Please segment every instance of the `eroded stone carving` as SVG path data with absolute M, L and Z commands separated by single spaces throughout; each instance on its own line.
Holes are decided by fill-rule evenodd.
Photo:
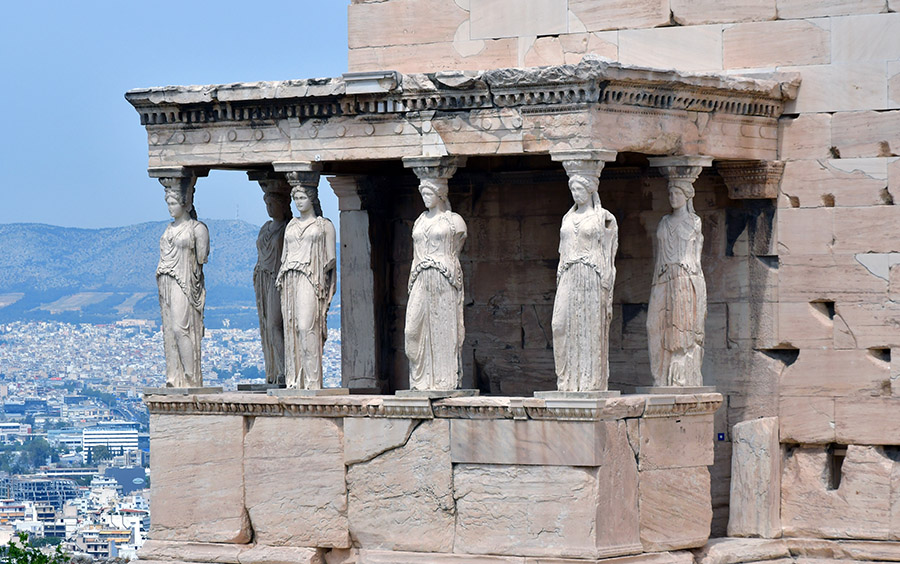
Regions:
M 284 329 L 285 385 L 293 389 L 322 389 L 322 358 L 324 343 L 327 337 L 326 316 L 336 289 L 336 231 L 331 221 L 323 217 L 318 197 L 318 172 L 289 172 L 285 174 L 292 187 L 291 196 L 300 215 L 290 220 L 285 229 L 283 250 L 276 285 L 280 291 Z
M 658 166 L 668 179 L 669 201 L 673 211 L 662 218 L 657 227 L 655 258 L 647 321 L 650 362 L 654 386 L 702 387 L 703 381 L 701 372 L 706 315 L 706 286 L 701 264 L 703 241 L 701 220 L 694 211 L 693 204 L 694 191 L 693 184 L 703 167 L 711 165 L 711 159 L 702 157 L 674 157 L 650 159 L 651 166 Z
M 561 160 L 569 177 L 569 187 L 575 204 L 564 216 L 560 231 L 560 259 L 557 274 L 557 288 L 552 317 L 553 348 L 558 390 L 567 392 L 606 391 L 609 375 L 608 352 L 609 327 L 612 315 L 612 296 L 616 273 L 614 261 L 618 246 L 618 229 L 615 217 L 602 207 L 598 193 L 600 173 L 606 160 L 615 160 L 615 151 L 578 151 L 553 154 L 554 160 Z
M 253 276 L 267 384 L 280 385 L 285 384 L 284 369 L 284 333 L 280 291 L 276 286 L 276 278 L 280 269 L 285 229 L 292 216 L 290 208 L 290 186 L 282 176 L 269 173 L 249 173 L 250 179 L 258 181 L 264 193 L 264 199 L 268 215 L 272 218 L 261 227 L 256 244 L 258 253 L 258 261 L 254 270 Z
M 404 163 L 412 168 L 420 180 L 419 190 L 427 210 L 416 219 L 413 228 L 413 259 L 408 286 L 409 298 L 406 312 L 405 331 L 405 350 L 410 366 L 410 390 L 455 390 L 461 386 L 462 368 L 460 354 L 465 334 L 463 316 L 463 278 L 459 255 L 467 236 L 467 227 L 462 217 L 452 211 L 448 198 L 448 180 L 461 162 L 452 159 L 423 157 L 418 159 L 404 159 Z
M 160 239 L 160 258 L 156 274 L 159 294 L 166 365 L 166 387 L 193 388 L 202 387 L 201 360 L 201 342 L 204 332 L 203 320 L 206 294 L 204 285 L 203 266 L 207 261 L 209 252 L 209 234 L 206 225 L 198 220 L 193 204 L 195 176 L 180 177 L 162 177 L 158 179 L 165 188 L 165 200 L 173 220 L 167 227 Z

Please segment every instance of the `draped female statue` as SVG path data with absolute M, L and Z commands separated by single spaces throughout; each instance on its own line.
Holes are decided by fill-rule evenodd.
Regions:
M 321 389 L 323 381 L 322 364 L 323 347 L 327 336 L 326 316 L 336 289 L 336 233 L 332 222 L 322 216 L 316 186 L 298 185 L 292 189 L 291 196 L 300 215 L 290 220 L 285 229 L 283 250 L 276 284 L 281 293 L 281 304 L 284 327 L 284 373 L 286 387 L 296 389 Z
M 612 313 L 612 297 L 616 271 L 614 261 L 618 245 L 618 231 L 616 219 L 610 212 L 602 208 L 598 193 L 599 179 L 596 175 L 570 171 L 569 186 L 575 204 L 564 216 L 560 231 L 560 259 L 557 272 L 557 288 L 552 316 L 552 334 L 558 390 L 565 392 L 607 390 L 609 374 L 608 353 L 609 329 Z
M 463 279 L 459 256 L 467 235 L 466 225 L 461 216 L 452 212 L 448 198 L 448 178 L 421 178 L 419 191 L 427 209 L 415 221 L 412 232 L 413 246 L 413 258 L 408 286 L 409 298 L 406 311 L 405 334 L 405 351 L 409 361 L 410 373 L 410 390 L 455 390 L 461 385 L 461 350 L 465 334 L 463 318 Z
M 202 265 L 207 262 L 209 251 L 209 234 L 206 225 L 199 221 L 193 206 L 193 184 L 181 178 L 161 179 L 166 188 L 165 200 L 173 220 L 166 228 L 160 240 L 160 258 L 156 274 L 162 320 L 163 337 L 166 363 L 166 386 L 179 388 L 202 387 L 201 362 L 201 342 L 204 332 L 203 320 L 206 295 Z
M 276 277 L 280 269 L 285 229 L 291 217 L 290 200 L 287 191 L 279 190 L 281 184 L 276 180 L 261 180 L 267 212 L 271 219 L 261 227 L 256 243 L 258 255 L 258 260 L 253 273 L 253 281 L 256 299 L 267 384 L 281 385 L 285 383 L 284 339 L 283 320 L 281 306 L 281 293 L 276 286 Z
M 694 189 L 690 180 L 669 179 L 669 201 L 674 211 L 661 219 L 657 228 L 657 241 L 647 323 L 651 369 L 655 386 L 703 386 L 701 371 L 706 314 L 706 287 L 701 265 L 701 255 L 703 240 L 700 218 L 694 212 L 693 205 Z

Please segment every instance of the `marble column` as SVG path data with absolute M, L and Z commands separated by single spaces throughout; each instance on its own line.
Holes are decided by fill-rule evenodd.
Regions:
M 265 367 L 266 379 L 266 387 L 284 387 L 284 333 L 280 291 L 276 286 L 276 280 L 281 264 L 285 228 L 292 217 L 290 194 L 291 187 L 282 173 L 277 173 L 270 171 L 252 171 L 247 173 L 250 180 L 258 182 L 263 192 L 263 197 L 270 220 L 261 227 L 256 243 L 258 258 L 253 275 L 253 279 Z
M 158 179 L 165 189 L 165 201 L 173 221 L 166 228 L 160 239 L 160 258 L 156 273 L 159 295 L 166 366 L 166 388 L 182 390 L 202 388 L 201 353 L 201 341 L 204 334 L 205 285 L 203 267 L 209 256 L 209 233 L 206 225 L 199 221 L 193 204 L 195 184 L 198 176 L 206 176 L 207 170 L 195 170 L 184 167 L 150 168 L 149 175 Z
M 703 390 L 703 380 L 701 372 L 707 310 L 705 281 L 701 263 L 703 240 L 701 220 L 694 210 L 693 199 L 695 193 L 693 185 L 704 167 L 712 166 L 712 158 L 700 156 L 649 158 L 650 166 L 657 167 L 668 182 L 669 201 L 673 211 L 660 220 L 656 232 L 653 272 L 647 323 L 649 350 L 653 387 L 638 391 L 671 391 L 672 387 Z
M 376 296 L 376 281 L 367 194 L 364 188 L 364 177 L 349 175 L 327 177 L 328 181 L 337 196 L 340 215 L 341 326 L 342 340 L 341 354 L 342 386 L 359 392 L 380 393 L 385 391 L 387 381 L 381 376 L 378 345 L 382 329 L 378 319 L 380 296 Z
M 459 257 L 467 236 L 467 227 L 462 217 L 452 211 L 448 197 L 448 182 L 457 169 L 465 164 L 465 158 L 424 156 L 403 159 L 404 166 L 412 169 L 419 179 L 419 191 L 426 209 L 415 221 L 412 232 L 413 246 L 413 258 L 408 285 L 409 299 L 407 305 L 404 331 L 405 351 L 410 367 L 410 392 L 414 395 L 440 396 L 477 394 L 476 390 L 460 390 L 462 379 L 461 352 L 465 336 L 463 313 L 464 293 L 463 275 Z
M 557 286 L 552 319 L 552 329 L 557 392 L 536 392 L 537 397 L 551 397 L 562 394 L 589 397 L 617 394 L 608 391 L 609 369 L 609 335 L 616 270 L 615 261 L 618 245 L 618 229 L 615 217 L 602 207 L 598 191 L 601 172 L 606 162 L 616 160 L 616 151 L 588 149 L 550 152 L 552 159 L 563 164 L 569 179 L 568 183 L 574 203 L 562 220 L 560 232 L 560 259 L 557 272 Z

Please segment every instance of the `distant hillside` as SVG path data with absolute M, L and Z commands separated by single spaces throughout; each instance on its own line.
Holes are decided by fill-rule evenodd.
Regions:
M 159 319 L 155 272 L 158 259 L 158 241 L 168 222 L 154 222 L 116 228 L 94 229 L 67 228 L 37 224 L 0 224 L 0 321 L 51 319 L 63 321 L 101 323 L 126 318 Z M 223 320 L 228 319 L 232 326 L 256 325 L 255 303 L 252 285 L 252 273 L 256 258 L 255 243 L 258 227 L 242 221 L 209 220 L 211 247 L 210 259 L 204 270 L 207 284 L 207 326 L 220 328 Z

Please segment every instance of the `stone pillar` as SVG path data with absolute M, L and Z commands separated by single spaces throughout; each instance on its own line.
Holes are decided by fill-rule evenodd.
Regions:
M 346 175 L 327 178 L 338 199 L 340 214 L 340 274 L 341 278 L 342 386 L 358 392 L 381 393 L 386 391 L 386 383 L 379 369 L 379 341 L 381 330 L 378 315 L 375 272 L 373 263 L 368 202 L 363 186 L 363 177 Z
M 728 526 L 727 530 L 728 536 L 774 538 L 780 537 L 782 532 L 781 517 L 781 462 L 783 457 L 779 439 L 779 424 L 777 416 L 736 423 L 731 431 L 733 444 Z
M 536 397 L 552 398 L 560 395 L 589 398 L 620 394 L 608 391 L 609 371 L 609 332 L 612 315 L 612 301 L 615 282 L 615 257 L 618 246 L 618 226 L 614 216 L 603 208 L 598 192 L 601 172 L 606 162 L 615 161 L 616 151 L 585 149 L 552 151 L 551 159 L 562 163 L 569 177 L 568 185 L 575 203 L 562 219 L 560 234 L 560 265 L 557 272 L 557 285 L 552 322 L 555 372 L 557 376 L 557 392 L 535 392 Z
M 413 262 L 411 266 L 409 293 L 404 329 L 405 351 L 410 367 L 410 389 L 396 392 L 398 396 L 442 397 L 479 394 L 477 390 L 460 390 L 463 378 L 461 352 L 465 335 L 463 316 L 464 288 L 462 270 L 459 257 L 467 236 L 467 227 L 463 218 L 451 210 L 448 197 L 448 182 L 458 168 L 465 165 L 466 157 L 444 156 L 403 157 L 404 167 L 412 169 L 420 181 L 419 190 L 427 210 L 418 217 L 413 227 Z
M 281 261 L 285 228 L 292 216 L 290 194 L 291 186 L 286 180 L 284 174 L 270 171 L 249 171 L 248 179 L 258 182 L 264 193 L 264 200 L 270 220 L 261 227 L 256 244 L 258 259 L 253 276 L 254 287 L 259 320 L 260 333 L 265 365 L 266 383 L 261 388 L 284 387 L 284 336 L 280 292 L 275 284 Z M 255 390 L 261 386 L 254 384 L 239 384 L 239 390 Z
M 671 392 L 672 387 L 699 391 L 714 391 L 704 388 L 701 371 L 707 307 L 706 302 L 706 287 L 701 265 L 703 241 L 701 221 L 693 209 L 694 183 L 704 167 L 712 166 L 712 158 L 703 156 L 649 158 L 650 166 L 659 168 L 662 175 L 668 179 L 669 200 L 674 211 L 661 219 L 657 228 L 655 256 L 647 323 L 650 360 L 654 386 L 650 388 L 640 388 L 639 392 Z

